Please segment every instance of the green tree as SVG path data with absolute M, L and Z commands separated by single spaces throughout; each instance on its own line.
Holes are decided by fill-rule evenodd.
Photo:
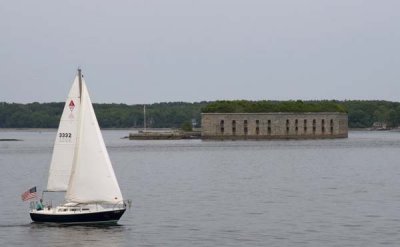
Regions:
M 192 131 L 192 124 L 189 122 L 185 122 L 181 125 L 181 129 L 184 131 Z

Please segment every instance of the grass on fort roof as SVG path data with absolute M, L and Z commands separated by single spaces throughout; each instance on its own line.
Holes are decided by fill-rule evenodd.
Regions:
M 339 104 L 334 101 L 303 101 L 299 100 L 295 101 L 259 101 L 237 100 L 229 101 L 224 100 L 211 103 L 201 109 L 203 113 L 250 113 L 273 112 L 339 112 L 346 113 L 347 111 L 344 106 Z

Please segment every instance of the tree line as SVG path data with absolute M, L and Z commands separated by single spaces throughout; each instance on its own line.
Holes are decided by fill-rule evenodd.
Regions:
M 57 128 L 65 103 L 37 103 L 37 102 L 25 104 L 0 102 L 0 128 Z M 195 122 L 200 124 L 200 109 L 206 105 L 206 102 L 195 103 L 173 102 L 167 103 L 158 103 L 146 105 L 146 126 L 153 128 L 179 128 L 184 124 Z M 93 104 L 94 108 L 100 127 L 105 128 L 142 128 L 144 125 L 144 118 L 143 105 L 109 104 Z
M 200 127 L 201 117 L 201 112 L 224 112 L 228 113 L 233 112 L 347 112 L 349 119 L 349 128 L 365 128 L 370 127 L 376 122 L 384 123 L 391 127 L 396 127 L 400 125 L 400 103 L 387 101 L 360 101 L 356 100 L 340 101 L 252 101 L 238 100 L 235 101 L 198 102 L 194 103 L 178 102 L 158 103 L 146 105 L 146 126 L 150 128 L 177 128 L 194 123 L 198 125 L 194 127 Z M 24 104 L 0 102 L 0 128 L 57 128 L 63 110 L 64 104 L 59 102 L 47 103 L 32 103 Z M 101 128 L 142 128 L 144 125 L 143 105 L 109 104 L 94 104 L 94 108 Z

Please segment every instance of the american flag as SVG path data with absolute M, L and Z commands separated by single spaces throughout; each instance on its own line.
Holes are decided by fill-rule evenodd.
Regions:
M 29 200 L 35 198 L 36 198 L 36 194 L 37 190 L 36 191 L 36 187 L 37 186 L 33 187 L 28 190 L 21 195 L 22 200 L 24 201 Z

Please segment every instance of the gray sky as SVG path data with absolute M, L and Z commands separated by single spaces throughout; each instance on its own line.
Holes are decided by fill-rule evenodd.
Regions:
M 97 0 L 73 1 L 12 1 L 0 0 L 0 100 L 14 103 L 64 101 L 77 69 L 81 65 L 93 102 L 138 104 L 171 101 L 195 101 L 225 99 L 276 100 L 301 99 L 375 99 L 400 101 L 400 1 L 396 0 L 259 0 L 159 0 L 101 1 Z

